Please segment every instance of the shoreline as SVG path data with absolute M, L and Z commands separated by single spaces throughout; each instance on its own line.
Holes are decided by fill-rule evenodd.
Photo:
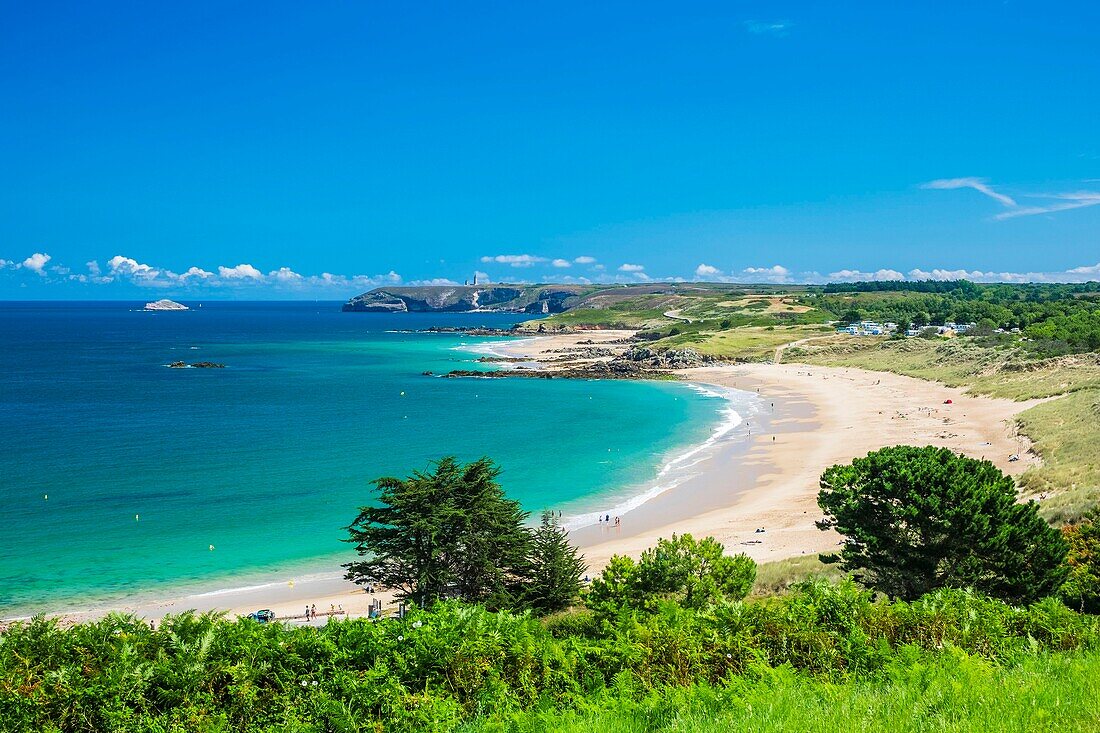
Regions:
M 1015 427 L 1015 415 L 1040 401 L 1020 402 L 968 395 L 961 389 L 899 375 L 854 369 L 764 363 L 699 367 L 675 372 L 681 380 L 698 388 L 760 395 L 755 406 L 740 413 L 739 423 L 666 464 L 701 456 L 683 467 L 692 471 L 664 488 L 654 482 L 648 491 L 627 498 L 619 526 L 596 523 L 574 524 L 587 516 L 571 517 L 570 537 L 585 557 L 592 576 L 615 554 L 636 555 L 674 533 L 716 537 L 730 553 L 743 552 L 759 562 L 831 551 L 840 539 L 836 533 L 819 531 L 813 522 L 821 517 L 816 501 L 818 475 L 831 464 L 847 462 L 883 446 L 904 444 L 945 446 L 972 456 L 988 458 L 1009 475 L 1016 476 L 1039 461 Z M 101 608 L 48 614 L 69 623 L 101 617 L 110 611 L 124 611 L 152 620 L 186 609 L 223 611 L 232 616 L 268 607 L 283 621 L 304 616 L 305 605 L 316 605 L 321 624 L 331 607 L 351 616 L 365 615 L 373 598 L 392 606 L 390 593 L 370 594 L 333 571 L 278 576 L 246 586 L 215 589 L 155 600 L 147 598 Z M 530 360 L 552 369 L 565 348 L 580 361 L 599 361 L 610 357 L 585 357 L 586 348 L 602 347 L 631 333 L 619 331 L 589 331 L 578 333 L 523 336 L 493 345 L 491 353 Z M 1009 454 L 1019 454 L 1020 461 L 1008 462 Z

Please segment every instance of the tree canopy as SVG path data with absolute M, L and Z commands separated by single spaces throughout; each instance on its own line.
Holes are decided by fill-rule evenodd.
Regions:
M 528 515 L 517 502 L 506 497 L 497 480 L 499 469 L 486 457 L 462 466 L 454 457 L 444 457 L 427 472 L 414 471 L 408 478 L 383 477 L 374 482 L 380 491 L 377 506 L 364 506 L 349 528 L 349 540 L 364 559 L 345 565 L 348 579 L 360 584 L 373 583 L 397 590 L 399 596 L 422 605 L 445 598 L 456 598 L 493 607 L 505 606 L 527 577 L 531 535 L 524 524 Z
M 556 520 L 553 512 L 542 512 L 540 526 L 533 531 L 527 584 L 524 595 L 525 605 L 538 613 L 547 614 L 565 609 L 579 596 L 582 585 L 580 579 L 586 568 L 583 558 L 569 541 L 565 531 Z
M 637 561 L 625 556 L 613 556 L 601 575 L 593 581 L 587 600 L 588 605 L 599 614 L 606 616 L 613 615 L 622 609 L 655 610 L 661 600 L 670 600 L 686 608 L 704 608 L 719 602 L 743 599 L 750 591 L 756 576 L 756 563 L 746 555 L 726 556 L 722 544 L 712 537 L 696 540 L 688 533 L 667 539 L 660 539 L 656 547 L 646 550 Z
M 836 528 L 845 537 L 840 559 L 844 568 L 868 585 L 895 598 L 911 600 L 942 587 L 967 587 L 1015 603 L 1025 603 L 1053 594 L 1065 578 L 1066 541 L 1038 515 L 1036 503 L 1017 504 L 1014 481 L 989 462 L 960 456 L 945 448 L 897 446 L 875 451 L 846 465 L 833 465 L 821 475 L 818 502 L 825 514 L 820 529 Z

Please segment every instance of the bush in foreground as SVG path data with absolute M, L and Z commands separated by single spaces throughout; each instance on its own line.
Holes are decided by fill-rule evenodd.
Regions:
M 598 625 L 583 613 L 559 615 L 548 625 L 528 614 L 519 615 L 449 602 L 401 619 L 373 622 L 363 619 L 334 621 L 321 628 L 289 627 L 190 615 L 168 618 L 155 631 L 139 620 L 119 615 L 65 630 L 44 619 L 14 626 L 0 637 L 0 721 L 11 731 L 372 731 L 459 730 L 476 722 L 503 721 L 538 710 L 585 710 L 603 695 L 628 702 L 687 694 L 673 691 L 698 685 L 724 690 L 776 675 L 792 675 L 799 685 L 849 685 L 887 681 L 900 670 L 927 668 L 948 652 L 995 664 L 1017 665 L 1053 652 L 1096 649 L 1096 619 L 1076 614 L 1052 599 L 1022 609 L 964 591 L 942 590 L 911 603 L 875 601 L 870 593 L 847 581 L 838 585 L 806 584 L 789 595 L 756 602 L 720 602 L 698 610 L 664 599 L 648 610 L 628 609 Z

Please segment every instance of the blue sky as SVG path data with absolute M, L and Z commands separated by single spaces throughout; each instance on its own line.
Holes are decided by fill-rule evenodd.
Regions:
M 347 297 L 377 284 L 465 279 L 478 270 L 496 281 L 695 279 L 770 281 L 967 276 L 991 280 L 1100 280 L 1100 11 L 1095 3 L 515 3 L 18 3 L 4 0 L 0 30 L 0 298 L 100 298 L 175 295 L 211 298 Z

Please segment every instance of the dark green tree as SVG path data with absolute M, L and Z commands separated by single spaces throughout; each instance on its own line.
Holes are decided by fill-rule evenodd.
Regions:
M 873 452 L 846 465 L 833 465 L 821 475 L 818 502 L 826 517 L 817 525 L 824 530 L 834 528 L 845 536 L 840 562 L 860 581 L 895 598 L 910 600 L 942 587 L 968 588 L 1015 603 L 1028 603 L 1056 592 L 1065 577 L 1067 546 L 1060 533 L 1038 516 L 1036 503 L 1018 504 L 1014 482 L 989 462 L 960 456 L 945 448 L 897 446 Z
M 756 576 L 756 563 L 744 554 L 725 556 L 723 545 L 712 537 L 696 541 L 689 533 L 667 539 L 660 539 L 656 547 L 645 550 L 637 562 L 627 557 L 613 556 L 601 576 L 593 581 L 587 600 L 589 606 L 600 615 L 612 615 L 625 608 L 655 612 L 661 600 L 671 600 L 684 607 L 698 609 L 718 603 L 743 599 L 750 592 Z
M 533 533 L 531 555 L 529 559 L 528 583 L 525 589 L 525 606 L 545 615 L 569 607 L 579 595 L 582 586 L 581 577 L 587 568 L 584 559 L 570 542 L 565 531 L 557 522 L 552 512 L 542 512 L 540 525 Z
M 432 471 L 412 473 L 408 478 L 384 477 L 374 481 L 379 490 L 378 506 L 365 506 L 348 529 L 349 539 L 363 559 L 346 565 L 348 579 L 360 584 L 372 583 L 397 590 L 398 596 L 422 605 L 444 598 L 457 598 L 494 607 L 506 605 L 526 575 L 531 535 L 524 525 L 527 515 L 517 502 L 506 498 L 496 479 L 500 471 L 487 457 L 462 466 L 451 456 L 436 462 Z

